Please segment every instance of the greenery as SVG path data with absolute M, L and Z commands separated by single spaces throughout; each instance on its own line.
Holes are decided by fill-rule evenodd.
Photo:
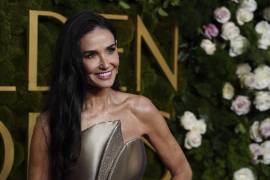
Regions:
M 248 147 L 251 142 L 249 136 L 249 128 L 255 119 L 269 115 L 269 111 L 261 113 L 254 110 L 247 116 L 239 116 L 230 110 L 231 102 L 222 98 L 222 90 L 225 82 L 231 82 L 236 89 L 237 93 L 244 92 L 235 73 L 237 64 L 245 62 L 250 64 L 254 68 L 261 64 L 270 64 L 270 50 L 259 50 L 256 46 L 257 37 L 254 30 L 255 22 L 262 20 L 262 10 L 270 6 L 270 1 L 262 0 L 257 0 L 258 8 L 255 14 L 254 21 L 247 23 L 241 27 L 241 33 L 251 40 L 251 44 L 242 55 L 235 57 L 229 57 L 228 46 L 220 39 L 216 39 L 218 45 L 216 53 L 211 56 L 207 55 L 200 46 L 201 41 L 205 38 L 203 34 L 203 25 L 214 22 L 213 13 L 217 7 L 225 6 L 231 10 L 234 22 L 237 4 L 228 0 L 141 0 L 134 1 L 122 0 L 82 0 L 78 1 L 72 0 L 0 0 L 0 85 L 16 85 L 16 92 L 0 92 L 0 120 L 4 123 L 11 133 L 15 144 L 15 158 L 12 171 L 8 179 L 13 180 L 26 178 L 27 150 L 27 128 L 28 112 L 40 112 L 45 93 L 28 91 L 27 69 L 28 63 L 28 48 L 27 44 L 28 32 L 29 10 L 43 10 L 57 12 L 67 17 L 84 9 L 89 9 L 100 13 L 119 14 L 129 15 L 128 21 L 112 21 L 118 31 L 118 38 L 119 46 L 124 48 L 124 53 L 120 55 L 121 61 L 120 73 L 121 84 L 127 87 L 127 91 L 131 93 L 139 93 L 150 98 L 158 108 L 171 113 L 168 123 L 175 137 L 183 149 L 192 167 L 194 180 L 203 180 L 232 179 L 233 173 L 241 167 L 250 167 L 258 179 L 265 180 L 270 178 L 270 166 L 261 164 L 255 165 L 251 163 L 251 157 Z M 143 21 L 158 45 L 168 64 L 172 67 L 172 38 L 170 30 L 173 24 L 177 23 L 180 27 L 178 70 L 178 91 L 175 92 L 158 65 L 148 48 L 143 43 L 142 60 L 142 92 L 136 92 L 135 75 L 136 15 L 140 15 Z M 44 85 L 48 83 L 49 72 L 55 43 L 61 24 L 43 16 L 39 23 L 39 64 L 38 85 Z M 191 111 L 206 120 L 207 130 L 200 147 L 189 150 L 184 148 L 185 131 L 180 125 L 179 119 L 185 111 Z M 147 148 L 148 164 L 144 179 L 155 180 L 160 178 L 165 169 L 156 154 Z M 3 146 L 0 140 L 0 161 L 3 156 Z

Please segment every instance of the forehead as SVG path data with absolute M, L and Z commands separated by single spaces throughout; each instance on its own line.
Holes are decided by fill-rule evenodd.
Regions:
M 87 50 L 93 50 L 103 48 L 105 48 L 109 46 L 115 42 L 115 40 L 113 35 L 109 30 L 102 28 L 98 27 L 93 30 L 94 31 L 89 32 L 83 36 L 80 40 L 80 47 L 82 51 Z

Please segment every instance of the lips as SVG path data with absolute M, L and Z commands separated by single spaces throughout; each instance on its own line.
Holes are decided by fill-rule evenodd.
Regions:
M 110 79 L 112 75 L 112 71 L 105 71 L 107 72 L 103 72 L 97 73 L 95 74 L 98 79 L 105 80 Z

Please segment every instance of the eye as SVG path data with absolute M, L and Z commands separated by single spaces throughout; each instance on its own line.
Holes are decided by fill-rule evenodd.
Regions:
M 91 59 L 95 58 L 96 57 L 96 53 L 92 52 L 89 52 L 84 54 L 84 58 Z
M 116 48 L 117 47 L 108 47 L 107 50 L 108 54 L 113 54 L 115 52 Z

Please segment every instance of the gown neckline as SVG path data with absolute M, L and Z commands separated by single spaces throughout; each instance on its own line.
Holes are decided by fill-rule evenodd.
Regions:
M 124 142 L 124 139 L 122 133 L 121 125 L 121 121 L 119 120 L 108 120 L 104 121 L 95 123 L 92 125 L 81 131 L 81 134 L 83 134 L 87 132 L 88 131 L 89 131 L 96 126 L 98 126 L 108 123 L 117 123 L 116 127 L 117 126 L 120 126 L 121 132 L 121 137 L 123 141 L 125 146 L 126 146 L 131 143 L 135 141 L 141 141 L 143 142 L 141 138 L 140 137 L 136 137 L 131 139 L 126 142 Z

